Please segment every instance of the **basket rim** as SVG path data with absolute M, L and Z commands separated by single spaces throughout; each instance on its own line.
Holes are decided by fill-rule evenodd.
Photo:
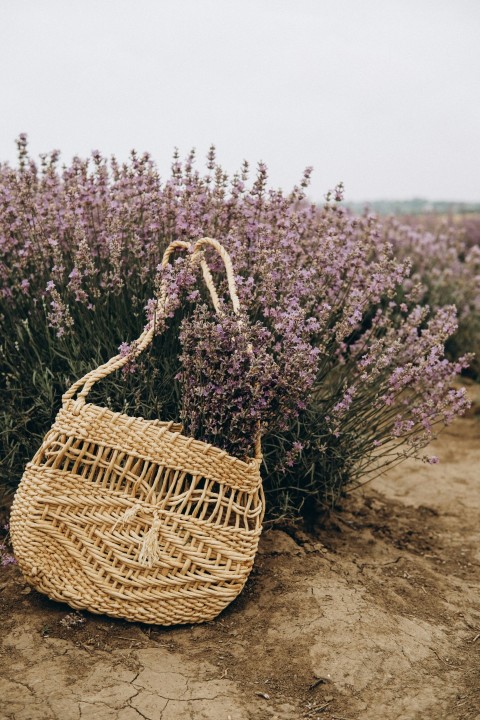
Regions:
M 215 456 L 219 459 L 226 459 L 233 464 L 248 472 L 256 469 L 259 473 L 262 462 L 262 458 L 251 458 L 247 461 L 242 460 L 230 454 L 226 451 L 210 443 L 205 442 L 186 435 L 179 431 L 171 432 L 168 427 L 157 427 L 158 431 L 162 436 L 171 437 L 176 440 L 180 439 L 186 447 L 190 447 L 198 450 L 201 454 Z M 83 414 L 83 410 L 88 408 L 93 409 L 104 415 L 125 419 L 130 422 L 137 421 L 153 426 L 159 422 L 163 422 L 167 425 L 182 425 L 182 423 L 174 420 L 163 420 L 159 418 L 153 420 L 149 420 L 139 415 L 131 415 L 121 412 L 116 412 L 106 407 L 98 405 L 94 403 L 85 403 L 79 413 L 73 411 L 76 405 L 75 400 L 69 399 L 63 403 L 51 429 L 56 425 L 58 416 L 63 412 L 78 418 Z

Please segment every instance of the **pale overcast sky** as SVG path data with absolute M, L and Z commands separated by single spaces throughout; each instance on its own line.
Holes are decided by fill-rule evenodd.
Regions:
M 308 164 L 315 167 L 310 197 L 318 199 L 340 179 L 346 183 L 346 200 L 423 197 L 434 199 L 480 201 L 480 0 L 0 0 L 0 160 L 15 161 L 14 138 L 21 132 L 28 133 L 33 154 L 59 147 L 66 162 L 75 154 L 86 155 L 94 148 L 124 159 L 131 148 L 151 151 L 165 175 L 175 145 L 183 155 L 195 146 L 202 161 L 211 142 L 217 146 L 219 159 L 228 171 L 236 171 L 245 157 L 253 164 L 262 159 L 270 168 L 271 185 L 290 189 Z

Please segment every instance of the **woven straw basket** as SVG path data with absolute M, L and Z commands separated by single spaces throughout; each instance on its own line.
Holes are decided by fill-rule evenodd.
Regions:
M 242 461 L 213 446 L 182 435 L 181 425 L 119 414 L 85 401 L 94 383 L 131 361 L 132 354 L 126 357 L 118 355 L 77 381 L 63 397 L 63 404 L 52 427 L 32 461 L 27 466 L 14 500 L 11 517 L 11 533 L 14 551 L 24 576 L 37 590 L 72 607 L 130 620 L 161 624 L 196 623 L 212 619 L 240 593 L 253 566 L 264 513 L 264 501 L 260 473 L 261 454 L 260 437 L 254 438 L 255 459 Z M 212 245 L 224 259 L 234 311 L 240 312 L 230 258 L 218 241 L 206 237 L 196 243 L 190 258 L 200 264 L 217 312 L 220 304 L 202 250 Z M 151 322 L 134 345 L 133 357 L 143 351 L 151 342 L 155 331 Z M 168 247 L 163 260 L 164 266 L 176 248 L 191 249 L 188 244 L 177 240 Z M 158 300 L 157 313 L 164 312 L 169 305 L 165 290 Z

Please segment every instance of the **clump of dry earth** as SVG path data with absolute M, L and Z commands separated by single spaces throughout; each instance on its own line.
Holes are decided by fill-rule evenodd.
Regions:
M 0 718 L 7 720 L 292 720 L 480 720 L 480 391 L 473 384 L 470 389 L 476 403 L 468 416 L 445 431 L 431 450 L 440 456 L 441 464 L 435 467 L 409 462 L 350 496 L 324 526 L 308 534 L 294 524 L 264 532 L 257 564 L 243 594 L 215 621 L 199 626 L 164 628 L 128 623 L 71 611 L 29 589 L 15 565 L 3 569 L 0 579 L 1 643 Z

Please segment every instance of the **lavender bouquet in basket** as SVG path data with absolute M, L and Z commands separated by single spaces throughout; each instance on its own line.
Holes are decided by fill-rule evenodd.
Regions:
M 268 328 L 260 323 L 250 324 L 246 317 L 236 315 L 223 304 L 221 314 L 217 315 L 207 305 L 199 305 L 190 317 L 183 319 L 180 334 L 182 346 L 181 360 L 182 366 L 177 378 L 181 382 L 183 399 L 181 410 L 181 418 L 186 434 L 218 446 L 242 460 L 253 456 L 253 439 L 257 434 L 285 429 L 304 407 L 304 399 L 315 378 L 315 365 L 311 358 L 317 353 L 300 334 L 300 318 L 292 314 L 289 322 L 297 325 L 298 333 L 291 332 L 279 342 Z

